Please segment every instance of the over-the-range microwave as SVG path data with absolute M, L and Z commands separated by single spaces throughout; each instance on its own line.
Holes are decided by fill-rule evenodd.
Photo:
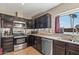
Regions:
M 14 25 L 13 27 L 16 28 L 26 28 L 26 22 L 17 21 L 13 21 Z

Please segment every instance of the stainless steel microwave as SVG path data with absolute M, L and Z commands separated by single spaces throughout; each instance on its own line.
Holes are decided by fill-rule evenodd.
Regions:
M 26 28 L 26 22 L 17 21 L 13 21 L 14 25 L 13 27 L 16 28 Z

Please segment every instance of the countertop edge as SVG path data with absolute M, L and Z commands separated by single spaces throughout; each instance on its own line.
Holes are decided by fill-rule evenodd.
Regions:
M 48 38 L 52 40 L 56 40 L 68 43 L 76 44 L 79 45 L 79 42 L 67 41 L 69 40 L 58 39 L 54 37 L 44 36 L 46 35 L 42 36 L 44 35 L 34 34 L 30 34 L 32 35 L 41 37 Z

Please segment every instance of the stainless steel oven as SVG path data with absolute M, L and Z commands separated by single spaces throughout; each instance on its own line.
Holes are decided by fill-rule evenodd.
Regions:
M 19 37 L 21 38 L 17 37 L 19 38 L 14 38 L 14 45 L 16 45 L 21 44 L 26 42 L 26 38 L 24 37 Z
M 26 48 L 27 46 L 26 38 L 24 37 L 18 37 L 20 38 L 15 38 L 14 41 L 14 51 L 20 50 Z
M 27 35 L 25 33 L 25 29 L 23 28 L 13 28 L 14 41 L 14 51 L 16 51 L 27 47 Z
M 19 33 L 21 32 L 17 33 L 19 32 L 15 33 L 13 33 L 14 35 L 14 51 L 16 51 L 27 47 L 27 36 L 23 33 Z

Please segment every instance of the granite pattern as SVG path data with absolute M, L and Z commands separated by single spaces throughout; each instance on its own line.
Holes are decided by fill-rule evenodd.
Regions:
M 30 34 L 35 36 L 40 36 L 40 37 L 48 38 L 52 40 L 64 41 L 63 42 L 73 43 L 73 44 L 79 44 L 79 42 L 77 38 L 79 37 L 78 35 L 77 37 L 76 36 L 68 35 L 68 34 Z M 75 38 L 76 37 L 76 39 Z M 77 40 L 76 39 L 77 39 Z

